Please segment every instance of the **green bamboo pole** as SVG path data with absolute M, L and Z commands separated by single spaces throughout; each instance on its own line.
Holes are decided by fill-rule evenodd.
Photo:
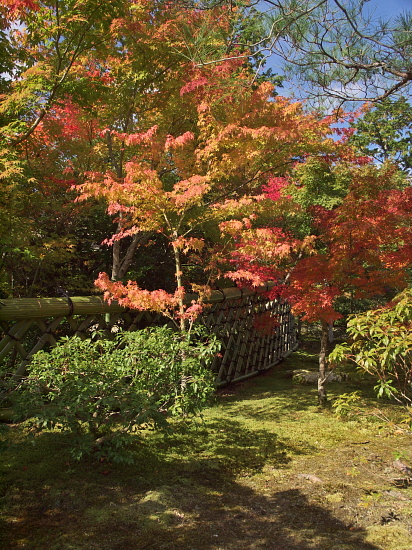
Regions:
M 54 317 L 74 315 L 86 315 L 104 313 L 114 313 L 127 311 L 115 301 L 110 304 L 104 300 L 102 296 L 81 296 L 83 297 L 59 298 L 28 298 L 2 299 L 2 303 L 0 306 L 0 321 L 48 317 Z M 272 283 L 252 290 L 246 289 L 228 288 L 217 291 L 212 291 L 211 296 L 204 302 L 211 304 L 218 303 L 222 301 L 235 299 L 250 296 L 256 293 L 264 293 L 274 286 Z M 184 303 L 188 303 L 197 298 L 197 294 L 185 294 Z
M 69 300 L 66 298 L 32 298 L 2 299 L 2 304 L 0 308 L 0 320 L 13 320 L 33 318 L 68 316 L 71 314 L 76 315 L 82 315 L 102 313 L 112 313 L 126 311 L 114 301 L 110 305 L 101 296 L 86 296 L 84 297 L 73 297 Z

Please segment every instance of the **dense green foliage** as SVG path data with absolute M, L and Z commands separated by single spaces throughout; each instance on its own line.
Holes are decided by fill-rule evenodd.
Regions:
M 376 390 L 379 397 L 385 396 L 396 400 L 404 405 L 412 418 L 412 289 L 407 289 L 397 296 L 393 302 L 386 307 L 368 311 L 366 313 L 353 316 L 348 321 L 347 331 L 350 339 L 349 343 L 338 345 L 330 355 L 330 360 L 337 364 L 350 359 L 362 370 L 372 375 L 377 381 Z
M 53 428 L 72 434 L 71 454 L 78 459 L 94 451 L 96 458 L 107 457 L 114 461 L 128 461 L 131 456 L 123 451 L 129 442 L 125 434 L 151 426 L 167 430 L 169 417 L 176 416 L 187 418 L 198 413 L 207 402 L 214 390 L 213 375 L 209 367 L 214 355 L 219 351 L 219 344 L 213 336 L 207 336 L 199 329 L 185 336 L 165 327 L 133 332 L 121 332 L 112 340 L 81 340 L 76 337 L 62 339 L 61 343 L 48 352 L 41 351 L 33 357 L 29 376 L 22 385 L 17 397 L 17 404 L 21 418 L 34 416 L 32 423 L 38 430 Z
M 411 142 L 412 120 L 412 106 L 403 96 L 396 100 L 386 99 L 373 106 L 360 118 L 351 123 L 351 127 L 356 131 L 349 140 L 358 150 L 380 162 L 389 161 L 396 162 L 403 170 L 408 171 L 412 168 L 412 147 Z

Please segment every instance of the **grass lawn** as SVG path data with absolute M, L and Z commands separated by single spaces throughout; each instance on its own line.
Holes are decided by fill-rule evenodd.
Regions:
M 362 391 L 362 402 L 354 414 L 342 419 L 330 409 L 320 410 L 316 403 L 316 388 L 312 385 L 302 385 L 285 376 L 285 372 L 294 369 L 317 369 L 315 348 L 308 342 L 285 362 L 256 378 L 219 390 L 215 405 L 205 411 L 204 420 L 189 428 L 179 424 L 170 436 L 150 431 L 134 437 L 134 466 L 121 466 L 90 460 L 75 463 L 68 457 L 66 436 L 52 432 L 30 437 L 24 425 L 12 425 L 2 433 L 0 547 L 4 549 L 57 550 L 238 550 L 261 549 L 286 550 L 412 550 L 412 487 L 407 476 L 393 466 L 396 458 L 407 464 L 412 465 L 412 434 L 401 428 L 402 412 L 391 404 L 374 400 L 372 389 L 373 382 L 354 375 L 344 383 L 333 383 L 328 388 L 330 400 L 345 392 Z M 382 414 L 394 422 L 382 421 Z

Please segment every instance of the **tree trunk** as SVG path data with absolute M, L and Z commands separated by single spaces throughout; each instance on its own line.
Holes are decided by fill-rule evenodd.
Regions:
M 319 367 L 318 390 L 318 395 L 319 405 L 324 407 L 327 402 L 327 399 L 325 387 L 326 379 L 326 361 L 328 341 L 328 324 L 322 321 L 321 346 L 319 357 Z
M 297 337 L 299 341 L 301 338 L 302 331 L 302 327 L 303 323 L 302 318 L 300 315 L 297 320 Z
M 111 281 L 115 281 L 119 280 L 120 263 L 120 241 L 114 241 L 112 247 L 112 266 Z
M 132 236 L 132 240 L 127 249 L 122 259 L 121 256 L 121 241 L 115 241 L 113 244 L 113 253 L 112 257 L 113 259 L 111 279 L 113 281 L 121 281 L 126 274 L 133 260 L 135 251 L 137 247 L 145 244 L 150 239 L 151 232 L 147 231 L 141 231 Z
M 181 261 L 179 249 L 173 243 L 173 247 L 175 262 L 175 268 L 176 280 L 178 289 L 183 288 L 182 274 L 181 265 Z M 185 333 L 186 329 L 186 325 L 185 320 L 183 316 L 184 312 L 184 306 L 183 301 L 181 298 L 179 301 L 180 325 L 180 330 Z

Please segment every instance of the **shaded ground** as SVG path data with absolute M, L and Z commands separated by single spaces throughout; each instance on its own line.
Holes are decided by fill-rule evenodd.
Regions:
M 153 433 L 135 443 L 135 466 L 122 467 L 92 462 L 74 463 L 67 459 L 67 439 L 60 434 L 47 433 L 30 440 L 19 426 L 12 426 L 5 436 L 8 446 L 2 454 L 2 516 L 0 545 L 2 549 L 61 550 L 139 550 L 147 549 L 194 550 L 236 550 L 259 549 L 290 550 L 412 550 L 412 490 L 407 477 L 392 465 L 395 458 L 412 465 L 412 436 L 395 425 L 389 425 L 359 409 L 353 417 L 342 421 L 329 411 L 320 411 L 315 404 L 314 387 L 296 385 L 292 380 L 281 378 L 285 369 L 310 367 L 314 358 L 303 353 L 294 356 L 276 370 L 232 388 L 220 392 L 217 405 L 206 412 L 204 423 L 189 431 L 182 427 L 169 437 Z M 368 382 L 354 381 L 330 387 L 331 396 L 361 388 L 368 406 L 373 406 Z M 382 411 L 387 415 L 395 411 L 386 404 Z

